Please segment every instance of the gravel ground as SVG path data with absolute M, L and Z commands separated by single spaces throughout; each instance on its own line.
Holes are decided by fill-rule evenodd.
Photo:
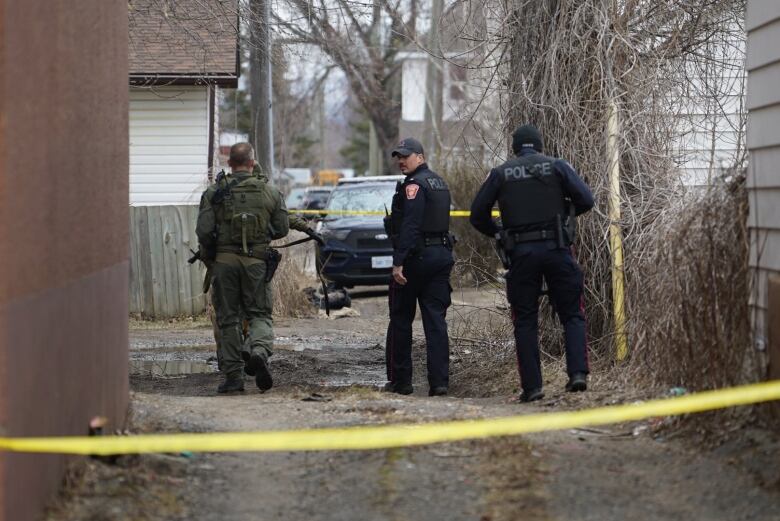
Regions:
M 780 443 L 776 434 L 748 430 L 716 449 L 705 449 L 684 438 L 667 436 L 655 420 L 641 423 L 413 448 L 351 452 L 192 454 L 123 457 L 113 464 L 95 460 L 75 464 L 62 495 L 48 512 L 48 521 L 178 519 L 210 521 L 289 520 L 638 520 L 780 520 Z M 572 409 L 636 399 L 636 390 L 619 390 L 595 373 L 591 392 L 573 396 L 562 393 L 560 376 L 551 374 L 547 400 L 534 404 L 520 404 L 503 391 L 479 398 L 464 392 L 445 398 L 428 398 L 420 361 L 425 359 L 420 339 L 416 340 L 416 390 L 413 396 L 386 395 L 378 390 L 384 382 L 384 333 L 386 325 L 386 295 L 376 291 L 357 293 L 353 306 L 360 315 L 336 320 L 321 318 L 277 320 L 277 349 L 271 364 L 276 386 L 262 395 L 247 378 L 245 394 L 224 397 L 213 394 L 221 378 L 215 373 L 210 325 L 205 323 L 131 324 L 133 432 L 198 432 L 305 428 L 488 417 Z M 457 296 L 464 309 L 485 296 L 466 292 Z

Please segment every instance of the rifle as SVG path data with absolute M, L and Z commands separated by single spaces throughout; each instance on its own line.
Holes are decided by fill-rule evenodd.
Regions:
M 187 261 L 189 264 L 193 264 L 197 261 L 203 261 L 203 258 L 201 249 L 199 247 L 198 251 L 195 251 L 190 248 L 190 253 L 191 251 L 192 255 Z
M 211 199 L 211 205 L 218 205 L 222 203 L 225 198 L 229 198 L 231 194 L 231 190 L 234 185 L 238 183 L 238 180 L 234 178 L 229 181 L 223 183 L 227 175 L 223 168 L 216 176 L 215 183 L 218 187 Z
M 207 262 L 209 259 L 213 261 L 214 257 L 207 254 L 208 258 L 204 258 L 203 251 L 199 246 L 198 252 L 190 249 L 192 256 L 186 261 L 190 264 L 193 264 L 197 261 L 201 261 L 206 267 L 206 271 L 203 282 L 202 291 L 204 294 L 208 292 L 211 283 L 212 277 L 212 262 Z

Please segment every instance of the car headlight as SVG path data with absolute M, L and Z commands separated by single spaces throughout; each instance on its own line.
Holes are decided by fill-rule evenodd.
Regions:
M 348 236 L 351 230 L 347 229 L 330 229 L 323 227 L 320 231 L 321 235 L 326 239 L 333 239 L 341 241 L 345 240 Z

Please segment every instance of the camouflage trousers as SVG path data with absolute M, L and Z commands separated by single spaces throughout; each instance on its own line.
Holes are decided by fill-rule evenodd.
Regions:
M 230 253 L 219 253 L 212 268 L 211 302 L 213 306 L 216 320 L 215 336 L 218 350 L 217 356 L 221 371 L 227 375 L 240 372 L 243 368 L 242 350 L 252 353 L 256 353 L 266 360 L 271 356 L 274 339 L 272 313 L 273 308 L 271 285 L 265 282 L 266 268 L 266 261 Z M 248 324 L 244 331 L 244 320 Z

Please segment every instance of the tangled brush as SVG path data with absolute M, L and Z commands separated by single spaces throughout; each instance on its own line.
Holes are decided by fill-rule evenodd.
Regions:
M 649 377 L 657 382 L 697 389 L 721 388 L 755 380 L 757 376 L 756 353 L 752 346 L 748 299 L 749 287 L 747 214 L 748 206 L 744 175 L 738 175 L 715 183 L 708 190 L 657 222 L 650 236 L 649 254 L 638 268 L 638 274 L 631 282 L 634 292 L 644 295 L 632 302 L 630 330 L 635 350 L 633 366 L 639 376 Z

